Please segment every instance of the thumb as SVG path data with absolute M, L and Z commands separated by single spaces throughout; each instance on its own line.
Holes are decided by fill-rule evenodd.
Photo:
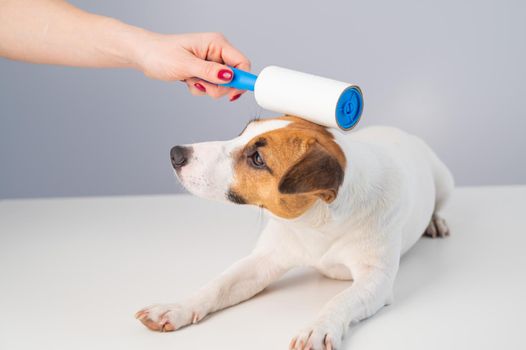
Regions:
M 233 72 L 228 66 L 218 63 L 195 58 L 191 63 L 190 73 L 195 77 L 202 79 L 211 83 L 218 84 L 222 84 L 227 83 L 231 81 L 233 77 Z

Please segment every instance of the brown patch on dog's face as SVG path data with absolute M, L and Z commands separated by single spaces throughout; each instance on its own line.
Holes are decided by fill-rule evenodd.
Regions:
M 318 198 L 328 203 L 332 202 L 336 197 L 340 186 L 343 181 L 346 160 L 341 148 L 336 144 L 331 133 L 321 126 L 296 117 L 287 116 L 276 119 L 291 121 L 288 126 L 261 134 L 253 138 L 240 150 L 233 154 L 235 179 L 228 196 L 234 202 L 242 204 L 253 204 L 266 208 L 276 215 L 285 218 L 294 218 L 299 216 L 312 206 Z

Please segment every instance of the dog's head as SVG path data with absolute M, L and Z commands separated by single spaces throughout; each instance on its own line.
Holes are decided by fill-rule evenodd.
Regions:
M 172 164 L 180 181 L 187 190 L 196 195 L 207 198 L 225 200 L 240 204 L 252 204 L 265 208 L 279 217 L 290 219 L 300 216 L 319 199 L 329 203 L 336 198 L 339 188 L 343 181 L 346 160 L 344 154 L 329 131 L 321 126 L 296 117 L 287 116 L 273 119 L 255 120 L 249 123 L 238 137 L 225 142 L 209 142 L 173 147 L 171 151 Z

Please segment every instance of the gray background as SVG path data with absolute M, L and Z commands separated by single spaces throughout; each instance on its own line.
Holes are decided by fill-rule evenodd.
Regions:
M 165 33 L 220 31 L 252 59 L 254 72 L 273 64 L 359 84 L 365 93 L 366 107 L 360 127 L 378 124 L 394 125 L 425 138 L 454 172 L 458 185 L 489 185 L 526 183 L 525 97 L 526 57 L 526 6 L 524 1 L 352 1 L 138 1 L 72 1 L 86 10 L 115 17 L 132 24 Z M 236 135 L 254 115 L 273 115 L 259 109 L 249 94 L 234 103 L 190 96 L 182 83 L 166 83 L 150 80 L 135 71 L 114 69 L 98 70 L 33 65 L 0 60 L 0 198 L 23 197 L 169 193 L 180 191 L 173 178 L 168 155 L 169 148 L 174 144 L 230 138 Z

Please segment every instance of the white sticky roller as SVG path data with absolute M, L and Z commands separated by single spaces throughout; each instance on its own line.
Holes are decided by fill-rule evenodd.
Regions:
M 277 112 L 301 117 L 318 124 L 344 130 L 350 130 L 358 123 L 363 109 L 363 99 L 361 91 L 358 86 L 322 77 L 275 66 L 270 66 L 263 69 L 258 76 L 233 68 L 234 74 L 232 81 L 223 85 L 240 89 L 254 91 L 256 101 L 263 108 Z

